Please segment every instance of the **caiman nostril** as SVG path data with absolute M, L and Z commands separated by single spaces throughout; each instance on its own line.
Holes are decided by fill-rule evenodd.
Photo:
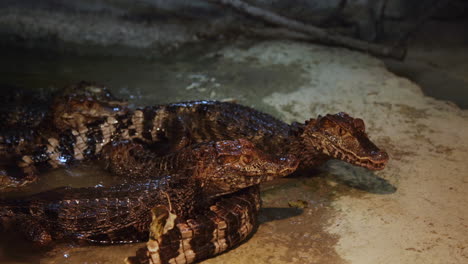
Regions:
M 373 160 L 377 160 L 381 161 L 388 160 L 388 158 L 389 158 L 387 153 L 383 151 L 372 151 L 371 154 Z
M 292 155 L 287 155 L 284 157 L 279 158 L 281 164 L 283 164 L 284 170 L 288 170 L 293 171 L 298 168 L 299 162 L 300 161 L 296 156 Z

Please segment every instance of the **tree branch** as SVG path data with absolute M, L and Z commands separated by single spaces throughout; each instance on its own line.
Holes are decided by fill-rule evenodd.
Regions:
M 267 10 L 256 7 L 239 0 L 210 0 L 211 2 L 215 2 L 224 5 L 229 6 L 237 10 L 253 17 L 261 19 L 266 22 L 287 28 L 291 30 L 297 31 L 308 35 L 312 40 L 327 44 L 345 47 L 352 49 L 366 52 L 378 56 L 389 57 L 401 60 L 406 56 L 406 48 L 400 47 L 392 47 L 371 43 L 345 36 L 331 33 L 323 29 L 281 16 Z

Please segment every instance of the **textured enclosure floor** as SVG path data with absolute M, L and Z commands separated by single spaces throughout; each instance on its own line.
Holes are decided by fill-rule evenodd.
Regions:
M 389 153 L 391 159 L 386 170 L 373 173 L 338 162 L 330 162 L 314 177 L 307 175 L 278 182 L 264 188 L 264 209 L 261 215 L 262 223 L 253 238 L 237 248 L 203 263 L 337 263 L 368 264 L 403 263 L 412 264 L 425 263 L 468 263 L 468 162 L 468 111 L 460 109 L 453 104 L 425 96 L 418 86 L 387 71 L 382 62 L 369 56 L 343 49 L 285 42 L 265 42 L 250 46 L 230 46 L 212 53 L 202 54 L 204 65 L 189 66 L 172 63 L 173 71 L 179 71 L 179 90 L 163 100 L 186 99 L 183 94 L 197 92 L 198 97 L 222 99 L 228 97 L 243 103 L 274 114 L 288 122 L 305 120 L 318 115 L 342 111 L 364 119 L 370 138 Z M 127 245 L 115 247 L 58 248 L 41 263 L 116 263 L 134 252 L 138 245 Z M 139 94 L 133 102 L 146 104 L 160 99 L 159 89 L 168 83 L 155 83 L 152 89 L 142 85 L 135 85 L 139 81 L 128 81 L 125 87 L 108 85 L 123 95 L 123 89 L 133 89 L 128 94 Z M 288 201 L 305 200 L 310 206 L 302 210 L 288 209 Z M 154 71 L 155 76 L 164 73 Z M 153 68 L 141 68 L 149 71 Z

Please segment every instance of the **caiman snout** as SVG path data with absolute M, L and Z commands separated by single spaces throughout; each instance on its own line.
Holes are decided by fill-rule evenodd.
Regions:
M 279 158 L 280 169 L 280 173 L 282 176 L 287 175 L 292 173 L 296 170 L 298 166 L 300 161 L 296 156 L 287 154 L 285 157 L 283 157 Z
M 389 159 L 389 158 L 388 154 L 384 151 L 371 151 L 370 156 L 370 161 L 372 161 L 368 164 L 363 165 L 369 169 L 374 170 L 382 170 L 386 165 Z
M 371 157 L 373 161 L 380 162 L 378 161 L 386 162 L 389 158 L 388 154 L 384 151 L 372 151 L 371 153 Z

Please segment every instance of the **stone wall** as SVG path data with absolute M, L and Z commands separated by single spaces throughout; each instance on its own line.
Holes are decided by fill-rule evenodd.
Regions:
M 141 0 L 137 1 L 121 0 L 103 0 L 99 1 L 85 0 L 70 1 L 60 0 L 24 0 L 20 1 L 4 0 L 0 2 L 0 37 L 2 44 L 30 46 L 42 45 L 55 47 L 49 43 L 91 44 L 104 47 L 113 46 L 120 46 L 136 48 L 172 47 L 206 38 L 211 39 L 220 39 L 237 34 L 243 29 L 253 26 L 263 26 L 261 22 L 254 20 L 228 8 L 204 0 Z M 427 7 L 433 0 L 415 1 L 393 0 L 317 0 L 311 1 L 305 0 L 282 1 L 278 0 L 247 0 L 246 2 L 271 10 L 279 14 L 311 24 L 327 27 L 342 29 L 348 34 L 371 41 L 382 37 L 382 21 L 388 18 L 395 20 L 403 20 L 418 12 L 419 9 Z

